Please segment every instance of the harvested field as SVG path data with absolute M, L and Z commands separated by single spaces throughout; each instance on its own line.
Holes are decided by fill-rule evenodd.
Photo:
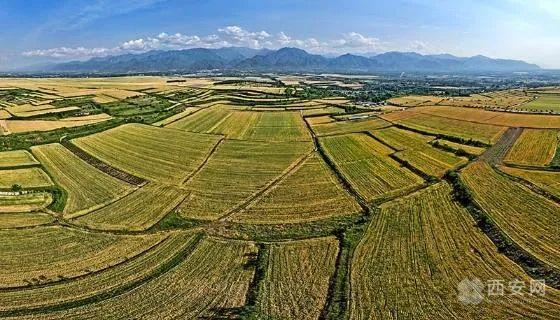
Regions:
M 44 213 L 36 212 L 31 213 L 0 213 L 0 226 L 0 230 L 5 229 L 25 228 L 38 226 L 52 223 L 56 220 L 52 216 Z M 0 212 L 3 210 L 0 207 Z
M 173 269 L 162 275 L 121 295 L 106 300 L 65 311 L 51 312 L 39 315 L 29 316 L 30 319 L 76 319 L 97 318 L 101 317 L 115 319 L 181 319 L 216 318 L 220 313 L 243 306 L 246 294 L 253 275 L 253 268 L 246 267 L 248 256 L 255 254 L 256 248 L 253 244 L 244 242 L 229 242 L 211 239 L 204 239 L 186 259 Z
M 86 226 L 89 228 L 107 230 L 118 230 L 141 231 L 145 230 L 151 227 L 180 204 L 189 193 L 176 187 L 151 183 L 110 204 L 98 210 L 88 213 L 73 220 L 75 223 Z
M 523 113 L 501 112 L 490 111 L 479 109 L 453 107 L 443 106 L 429 106 L 425 107 L 419 107 L 404 111 L 389 114 L 382 117 L 390 121 L 394 117 L 398 118 L 409 117 L 419 114 L 437 116 L 442 118 L 451 119 L 490 125 L 497 126 L 519 127 L 532 128 L 551 129 L 560 128 L 560 116 L 556 115 L 522 114 Z
M 326 154 L 334 163 L 343 176 L 364 199 L 369 202 L 395 196 L 417 187 L 422 184 L 423 180 L 419 177 L 403 167 L 397 162 L 387 156 L 394 151 L 365 134 L 351 134 L 347 135 L 321 138 L 319 141 Z
M 38 168 L 25 168 L 21 169 L 1 170 L 0 173 L 0 189 L 11 189 L 13 185 L 17 185 L 24 189 L 33 188 L 42 188 L 49 187 L 53 185 L 53 183 L 50 178 L 42 169 Z
M 369 131 L 382 128 L 387 127 L 391 125 L 390 123 L 382 119 L 378 118 L 371 118 L 367 120 L 338 121 L 313 125 L 312 126 L 313 129 L 318 136 L 324 136 L 351 133 Z
M 104 205 L 131 191 L 133 187 L 126 183 L 110 176 L 96 169 L 80 159 L 60 144 L 52 144 L 41 146 L 33 147 L 32 152 L 41 162 L 56 183 L 64 189 L 67 195 L 66 205 L 64 208 L 64 214 L 74 214 L 81 211 L 93 209 Z
M 191 133 L 182 131 L 136 124 L 128 124 L 104 132 L 71 141 L 77 146 L 93 156 L 116 168 L 145 179 L 174 184 L 178 184 L 187 176 L 197 169 L 221 138 L 217 136 Z
M 241 212 L 232 216 L 231 220 L 243 223 L 259 223 L 272 224 L 295 223 L 323 219 L 337 216 L 354 214 L 360 212 L 361 208 L 356 202 L 344 189 L 319 155 L 314 155 L 306 160 L 301 166 L 279 183 L 270 189 Z
M 41 210 L 45 209 L 49 205 L 50 205 L 53 199 L 50 193 L 44 193 L 40 192 L 38 193 L 14 194 L 0 194 L 0 213 L 13 213 L 32 212 Z
M 423 131 L 436 135 L 441 134 L 461 138 L 467 140 L 471 139 L 489 144 L 495 143 L 507 128 L 499 126 L 457 120 L 422 114 L 417 114 L 413 116 L 397 122 L 398 123 L 412 129 Z
M 468 166 L 463 172 L 461 177 L 473 193 L 476 203 L 480 205 L 503 232 L 523 249 L 538 259 L 556 268 L 560 267 L 560 239 L 558 213 L 560 209 L 559 205 L 533 192 L 527 188 L 497 173 L 487 163 L 477 162 Z
M 385 129 L 376 130 L 371 132 L 373 135 L 384 143 L 391 146 L 391 148 L 398 151 L 402 151 L 412 149 L 422 149 L 430 146 L 427 143 L 435 139 L 433 136 L 424 135 L 411 131 L 400 129 L 395 127 L 383 128 Z
M 461 158 L 449 153 L 430 147 L 425 147 L 423 148 L 406 150 L 396 153 L 395 156 L 399 159 L 408 163 L 417 169 L 430 176 L 441 177 L 450 170 L 468 162 L 467 158 Z
M 91 233 L 57 226 L 29 229 L 0 231 L 0 235 L 3 241 L 3 245 L 0 249 L 0 255 L 3 266 L 0 270 L 0 288 L 28 287 L 32 285 L 57 282 L 65 278 L 72 278 L 89 274 L 95 271 L 104 269 L 117 264 L 130 257 L 136 256 L 162 240 L 162 235 L 136 236 L 121 236 Z
M 285 319 L 318 319 L 326 301 L 329 279 L 333 276 L 338 249 L 338 240 L 333 237 L 274 244 L 270 245 L 268 260 L 268 267 L 259 298 L 259 308 L 261 313 L 272 318 Z
M 504 256 L 498 253 L 493 243 L 475 227 L 475 223 L 467 211 L 451 199 L 452 190 L 448 185 L 441 183 L 429 187 L 411 195 L 382 205 L 380 213 L 374 216 L 365 236 L 356 249 L 351 267 L 350 319 L 393 319 L 397 318 L 432 319 L 508 319 L 522 317 L 547 318 L 554 317 L 559 311 L 560 293 L 556 290 L 547 287 L 546 296 L 531 295 L 518 296 L 509 294 L 507 284 L 511 281 L 518 280 L 527 284 L 531 281 L 520 268 Z M 479 304 L 462 303 L 458 288 L 464 280 L 480 280 L 483 299 Z M 506 293 L 502 296 L 491 296 L 486 294 L 488 281 L 497 279 L 503 281 Z
M 4 134 L 17 133 L 41 131 L 49 131 L 62 128 L 68 128 L 93 124 L 109 120 L 112 118 L 104 113 L 99 115 L 76 117 L 71 117 L 59 120 L 0 120 L 5 122 L 5 126 L 7 130 L 4 130 Z
M 28 151 L 22 150 L 18 150 L 16 151 L 12 151 L 0 152 L 0 168 L 4 168 L 24 166 L 38 165 L 39 163 Z
M 195 233 L 188 232 L 186 233 L 174 233 L 155 243 L 140 255 L 135 256 L 128 260 L 94 274 L 67 282 L 54 283 L 48 286 L 27 288 L 23 290 L 11 291 L 0 291 L 0 314 L 20 313 L 25 314 L 26 310 L 41 309 L 68 304 L 78 304 L 82 301 L 103 296 L 137 283 L 141 283 L 157 275 L 163 269 L 173 267 L 173 260 L 192 251 L 200 236 Z
M 72 111 L 81 110 L 79 109 L 81 108 L 77 107 L 53 108 L 51 105 L 51 108 L 41 108 L 41 110 L 36 110 L 24 112 L 12 112 L 15 116 L 23 118 L 28 117 L 32 117 L 42 115 L 54 114 Z M 43 105 L 42 107 L 49 106 L 47 105 Z
M 521 135 L 505 157 L 504 162 L 511 164 L 515 164 L 537 166 L 545 166 L 551 163 L 556 151 L 559 140 L 558 136 L 559 132 L 555 130 L 547 130 L 525 129 Z
M 183 216 L 196 219 L 216 219 L 241 204 L 254 194 L 262 190 L 286 173 L 302 159 L 311 152 L 312 144 L 304 142 L 253 142 L 237 140 L 225 140 L 210 158 L 204 167 L 186 182 L 185 187 L 192 192 L 180 209 Z

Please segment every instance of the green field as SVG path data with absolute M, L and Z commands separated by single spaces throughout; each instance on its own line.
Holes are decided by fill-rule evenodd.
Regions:
M 516 109 L 530 111 L 553 112 L 557 113 L 560 112 L 560 94 L 548 93 L 541 94 L 537 94 L 535 100 L 525 104 L 516 107 Z

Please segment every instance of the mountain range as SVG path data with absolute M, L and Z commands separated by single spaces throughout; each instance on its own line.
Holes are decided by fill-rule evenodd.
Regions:
M 303 50 L 295 48 L 283 48 L 276 50 L 263 49 L 259 50 L 240 47 L 227 47 L 229 48 L 211 49 L 200 48 L 166 51 L 156 50 L 138 54 L 128 54 L 96 58 L 85 61 L 76 61 L 50 65 L 42 67 L 43 72 L 116 74 L 117 73 L 143 73 L 196 72 L 210 70 L 254 72 L 327 72 L 350 73 L 395 72 L 455 72 L 459 73 L 494 72 L 527 72 L 540 70 L 539 66 L 516 60 L 494 59 L 483 56 L 463 57 L 457 57 L 449 54 L 431 55 L 424 55 L 412 52 L 389 52 L 367 57 L 359 55 L 347 54 L 336 57 L 327 57 L 309 53 Z

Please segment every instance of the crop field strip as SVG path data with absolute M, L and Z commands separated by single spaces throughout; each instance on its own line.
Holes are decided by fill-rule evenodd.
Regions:
M 194 171 L 207 156 L 213 147 L 217 144 L 221 137 L 213 135 L 197 134 L 177 130 L 135 124 L 121 126 L 104 132 L 71 141 L 77 146 L 98 159 L 116 168 L 145 179 L 172 184 L 178 184 L 187 176 Z
M 528 188 L 505 177 L 496 172 L 490 165 L 482 162 L 474 162 L 462 171 L 461 178 L 471 190 L 477 204 L 485 210 L 488 215 L 508 237 L 524 250 L 543 262 L 556 269 L 560 269 L 560 237 L 560 222 L 557 216 L 560 209 L 560 205 L 548 199 L 533 192 Z
M 24 213 L 20 212 L 12 213 L 5 213 L 1 212 L 0 215 L 0 230 L 32 228 L 33 227 L 47 225 L 55 222 L 55 218 L 48 214 L 40 212 Z M 0 208 L 0 212 L 2 211 Z
M 437 139 L 432 142 L 438 144 L 441 146 L 455 150 L 455 151 L 462 150 L 471 155 L 478 156 L 482 155 L 486 150 L 485 148 L 472 146 L 458 143 L 442 139 Z
M 302 165 L 291 173 L 282 181 L 268 190 L 260 197 L 256 199 L 245 208 L 238 213 L 233 214 L 229 220 L 241 223 L 272 224 L 297 223 L 322 219 L 339 216 L 356 214 L 360 212 L 361 208 L 339 183 L 330 169 L 318 155 L 314 153 L 312 157 L 306 159 Z
M 423 131 L 433 135 L 441 134 L 459 138 L 466 140 L 470 139 L 482 142 L 486 144 L 492 144 L 497 141 L 506 128 L 498 126 L 451 119 L 418 113 L 414 113 L 410 116 L 400 120 L 398 114 L 395 121 L 395 122 L 407 128 Z M 390 121 L 395 117 L 390 114 L 380 116 Z M 395 111 L 395 114 L 400 113 Z
M 0 170 L 0 189 L 11 189 L 13 185 L 17 185 L 24 189 L 37 188 L 44 188 L 53 186 L 53 183 L 50 178 L 42 169 L 37 167 L 31 168 L 14 169 L 6 170 Z
M 74 214 L 103 206 L 125 195 L 133 190 L 132 186 L 122 181 L 112 177 L 96 169 L 77 157 L 63 146 L 59 144 L 49 144 L 51 145 L 36 146 L 31 149 L 33 153 L 39 160 L 53 179 L 56 184 L 63 188 L 67 196 L 66 204 L 63 211 L 64 215 Z
M 171 234 L 136 256 L 113 266 L 83 276 L 46 285 L 33 286 L 19 290 L 6 290 L 0 291 L 0 316 L 35 314 L 56 310 L 63 310 L 89 304 L 93 302 L 107 299 L 121 294 L 160 276 L 180 263 L 182 258 L 187 257 L 197 245 L 201 238 L 200 234 L 192 232 L 181 232 Z
M 539 129 L 556 129 L 560 128 L 560 116 L 556 115 L 532 114 L 525 114 L 521 113 L 490 111 L 481 109 L 444 106 L 428 106 L 424 107 L 416 107 L 401 112 L 397 112 L 390 114 L 381 116 L 390 121 L 400 120 L 416 116 L 419 114 L 432 116 L 444 119 L 456 120 L 484 125 L 511 127 L 519 127 Z
M 94 303 L 62 311 L 47 312 L 20 318 L 25 319 L 85 319 L 96 318 L 127 319 L 187 319 L 211 317 L 218 317 L 221 312 L 226 312 L 231 309 L 242 307 L 245 302 L 245 297 L 255 269 L 247 266 L 249 256 L 256 254 L 256 246 L 252 243 L 236 241 L 224 241 L 207 238 L 201 241 L 193 252 L 175 267 L 164 274 L 126 292 L 114 297 Z
M 299 162 L 311 152 L 312 144 L 305 142 L 259 142 L 236 140 L 224 140 L 198 173 L 183 185 L 191 194 L 178 209 L 185 218 L 208 220 L 217 219 L 230 212 L 252 196 L 265 188 L 276 179 L 289 171 Z
M 521 135 L 505 157 L 504 162 L 508 164 L 535 166 L 546 166 L 550 164 L 556 152 L 557 146 L 559 142 L 559 131 L 555 130 L 524 129 Z
M 263 141 L 309 141 L 310 137 L 302 118 L 300 112 L 264 112 L 238 111 L 226 106 L 218 105 L 200 111 L 170 124 L 168 127 L 187 131 L 194 132 L 224 135 L 231 139 Z
M 557 198 L 560 199 L 560 172 L 556 171 L 549 171 L 529 170 L 509 167 L 507 166 L 499 166 L 499 170 L 507 174 L 524 180 L 534 185 Z
M 57 282 L 89 274 L 95 271 L 105 269 L 140 254 L 163 239 L 163 235 L 128 236 L 120 235 L 98 234 L 57 226 L 49 226 L 30 229 L 14 230 L 4 230 L 0 232 L 3 240 L 3 246 L 0 252 L 3 267 L 0 271 L 0 291 L 8 289 L 32 287 L 38 285 Z
M 343 176 L 358 193 L 368 202 L 378 201 L 397 196 L 415 189 L 423 184 L 423 179 L 411 172 L 389 157 L 395 151 L 365 134 L 348 134 L 350 135 L 335 136 L 320 138 L 319 141 L 328 156 L 334 163 Z
M 434 137 L 428 136 L 413 132 L 393 127 L 372 131 L 370 132 L 373 136 L 392 148 L 399 151 L 392 156 L 407 163 L 418 170 L 430 176 L 441 177 L 449 170 L 461 165 L 467 163 L 467 159 L 458 157 L 450 153 L 432 147 L 428 142 L 433 141 Z
M 479 305 L 462 304 L 458 299 L 457 287 L 463 279 L 480 279 L 485 284 L 487 280 L 501 279 L 506 283 L 513 280 L 529 281 L 528 276 L 515 264 L 499 253 L 493 243 L 474 226 L 474 222 L 469 213 L 451 198 L 452 189 L 446 183 L 439 183 L 408 196 L 381 205 L 379 214 L 374 216 L 366 233 L 354 253 L 351 268 L 351 290 L 350 319 L 387 319 L 404 318 L 427 319 L 470 319 L 480 318 L 507 319 L 523 317 L 546 318 L 555 317 L 560 311 L 560 291 L 548 288 L 545 296 L 521 296 L 510 295 L 486 297 Z
M 266 275 L 261 285 L 258 308 L 263 315 L 283 319 L 318 319 L 327 298 L 327 292 L 330 278 L 333 276 L 338 252 L 338 240 L 334 237 L 280 243 L 269 244 L 269 250 Z
M 8 168 L 21 167 L 32 166 L 39 165 L 39 163 L 28 151 L 22 150 L 18 150 L 16 151 L 12 151 L 0 152 L 0 169 Z
M 151 183 L 138 189 L 124 197 L 104 207 L 73 219 L 72 222 L 92 229 L 109 230 L 136 231 L 143 231 L 148 229 L 157 223 L 166 215 L 181 204 L 188 195 L 188 192 L 175 186 L 163 185 L 156 183 Z
M 313 130 L 319 137 L 323 136 L 327 136 L 344 134 L 361 132 L 384 128 L 391 126 L 391 123 L 379 118 L 372 118 L 374 119 L 363 120 L 359 120 L 337 121 L 326 123 L 317 123 L 317 124 L 312 121 L 310 124 Z
M 31 192 L 33 193 L 15 194 L 6 194 L 0 193 L 0 214 L 9 213 L 15 213 L 34 212 L 38 211 L 43 210 L 47 207 L 52 203 L 53 199 L 51 194 L 46 192 Z

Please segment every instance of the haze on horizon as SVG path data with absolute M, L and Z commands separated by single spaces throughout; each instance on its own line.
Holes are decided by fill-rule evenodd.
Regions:
M 544 68 L 560 68 L 560 2 L 555 0 L 490 0 L 486 1 L 400 0 L 389 1 L 371 0 L 334 1 L 304 0 L 249 1 L 199 0 L 91 0 L 31 1 L 5 0 L 0 3 L 0 41 L 3 45 L 0 49 L 0 71 L 27 65 L 85 59 L 93 57 L 129 53 L 138 53 L 156 49 L 166 50 L 199 47 L 214 48 L 232 46 L 259 48 L 297 47 L 315 53 L 330 55 L 352 53 L 369 55 L 389 51 L 413 51 L 425 54 L 449 53 L 460 56 L 485 55 L 493 58 L 516 59 L 538 64 Z

